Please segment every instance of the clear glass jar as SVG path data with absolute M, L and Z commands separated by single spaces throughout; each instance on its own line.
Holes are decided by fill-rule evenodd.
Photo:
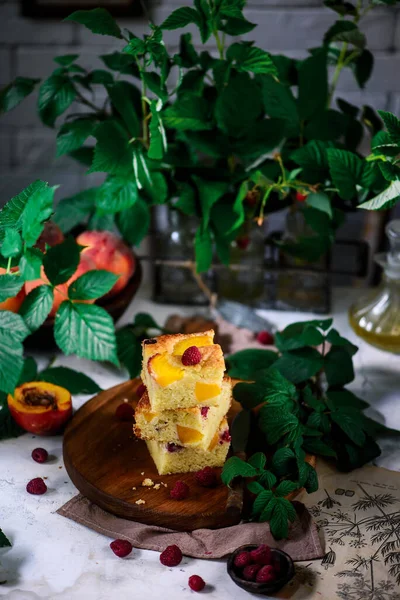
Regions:
M 349 322 L 356 334 L 370 344 L 388 352 L 400 354 L 400 219 L 389 222 L 385 229 L 389 240 L 390 248 L 388 253 L 382 253 L 375 256 L 376 262 L 382 266 L 384 270 L 382 281 L 378 288 L 373 290 L 352 305 L 349 310 Z

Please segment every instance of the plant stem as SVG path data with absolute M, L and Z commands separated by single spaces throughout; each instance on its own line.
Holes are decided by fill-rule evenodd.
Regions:
M 344 42 L 341 50 L 331 83 L 327 106 L 330 107 L 336 87 L 340 76 L 341 72 L 345 65 L 345 58 L 348 46 L 348 42 Z
M 79 102 L 91 108 L 98 113 L 100 113 L 105 112 L 84 97 L 76 87 L 74 86 L 75 91 Z
M 219 52 L 220 58 L 222 61 L 224 58 L 224 36 L 222 40 L 221 40 L 217 29 L 214 29 L 213 33 L 216 40 L 217 47 Z
M 148 105 L 146 99 L 147 88 L 144 80 L 141 76 L 142 90 L 142 95 L 141 99 L 142 107 L 142 128 L 143 142 L 147 149 L 149 145 L 149 141 L 148 126 L 147 124 L 148 120 Z M 139 61 L 140 60 L 136 59 L 139 69 L 141 75 L 145 72 L 144 61 L 143 62 L 143 66 L 141 66 Z
M 10 256 L 8 259 L 6 272 L 8 275 L 11 271 L 11 267 L 12 259 Z

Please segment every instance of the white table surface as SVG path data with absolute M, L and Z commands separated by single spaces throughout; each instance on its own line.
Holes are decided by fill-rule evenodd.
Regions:
M 109 547 L 110 539 L 56 514 L 58 508 L 78 492 L 69 480 L 63 464 L 61 437 L 38 438 L 28 434 L 19 438 L 0 442 L 0 525 L 13 544 L 12 548 L 0 549 L 0 581 L 8 580 L 6 584 L 0 586 L 0 596 L 12 600 L 36 600 L 44 598 L 58 600 L 110 600 L 141 599 L 185 600 L 197 597 L 188 587 L 188 577 L 192 574 L 201 575 L 208 585 L 204 592 L 209 600 L 246 600 L 259 597 L 247 593 L 236 586 L 226 574 L 226 561 L 218 560 L 206 561 L 185 557 L 180 565 L 172 569 L 163 567 L 156 552 L 135 549 L 124 561 L 114 556 Z M 350 329 L 347 322 L 347 306 L 361 291 L 340 289 L 334 292 L 333 313 L 336 328 L 361 348 L 355 357 L 356 379 L 351 388 L 374 406 L 369 413 L 393 428 L 400 429 L 400 357 L 377 350 L 359 340 Z M 98 382 L 101 387 L 107 388 L 126 380 L 126 373 L 111 370 L 99 364 L 72 357 L 59 357 L 55 364 L 68 366 L 85 372 Z M 163 323 L 167 315 L 177 311 L 191 314 L 193 309 L 154 304 L 146 298 L 146 293 L 142 291 L 121 321 L 128 323 L 136 312 L 150 312 L 158 322 Z M 400 451 L 393 443 L 385 443 L 383 454 L 376 462 L 379 466 L 400 470 Z M 296 320 L 305 320 L 315 315 L 266 311 L 262 313 L 280 328 Z M 47 476 L 48 492 L 42 496 L 30 496 L 24 488 L 30 479 L 39 476 Z M 51 462 L 41 465 L 33 462 L 30 455 L 33 448 L 44 446 L 54 458 Z M 78 408 L 88 397 L 74 397 L 74 407 Z M 47 356 L 37 357 L 41 363 L 46 364 Z

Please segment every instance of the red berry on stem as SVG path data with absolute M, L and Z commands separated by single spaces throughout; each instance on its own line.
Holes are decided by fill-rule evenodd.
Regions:
M 273 335 L 269 332 L 265 330 L 264 331 L 260 331 L 257 335 L 257 340 L 260 344 L 265 345 L 271 345 L 274 343 L 274 339 Z
M 115 412 L 115 415 L 118 420 L 123 421 L 133 421 L 134 417 L 134 410 L 132 406 L 128 403 L 121 403 L 117 408 Z
M 110 543 L 110 547 L 116 556 L 123 558 L 127 556 L 131 553 L 133 547 L 131 543 L 127 540 L 119 539 L 117 539 Z
M 174 486 L 171 490 L 170 493 L 170 497 L 176 500 L 182 500 L 186 499 L 189 495 L 189 487 L 185 482 L 181 481 L 177 481 Z
M 269 546 L 262 544 L 258 548 L 251 551 L 250 554 L 252 561 L 258 564 L 263 565 L 271 565 L 271 550 Z
M 200 576 L 196 575 L 192 575 L 191 577 L 190 575 L 188 582 L 189 586 L 193 591 L 198 592 L 199 592 L 204 589 L 205 585 L 204 581 Z
M 206 467 L 201 470 L 195 473 L 195 478 L 198 484 L 204 487 L 215 487 L 218 482 L 217 476 L 214 470 L 210 467 Z
M 43 463 L 47 461 L 48 457 L 48 452 L 43 448 L 37 448 L 32 451 L 31 456 L 34 461 L 38 463 Z
M 255 581 L 256 577 L 257 574 L 261 567 L 259 564 L 250 564 L 244 568 L 242 576 L 244 580 L 251 581 Z
M 250 564 L 251 562 L 251 557 L 249 552 L 244 551 L 242 552 L 241 552 L 235 557 L 234 562 L 235 567 L 239 568 L 243 568 Z
M 299 192 L 296 192 L 296 200 L 300 202 L 304 202 L 306 200 L 307 196 L 307 194 L 303 194 Z
M 177 545 L 169 545 L 160 555 L 160 562 L 165 566 L 171 567 L 176 566 L 181 563 L 182 557 L 182 553 L 180 549 Z
M 276 578 L 276 574 L 274 568 L 270 565 L 265 565 L 261 567 L 256 576 L 256 582 L 261 583 L 267 583 L 275 580 Z
M 47 490 L 47 488 L 46 484 L 42 478 L 38 477 L 33 479 L 29 481 L 26 487 L 27 492 L 34 495 L 40 495 L 44 494 Z
M 136 394 L 140 399 L 142 396 L 146 391 L 146 386 L 142 383 L 137 387 L 136 392 Z
M 195 346 L 190 346 L 192 347 L 187 348 L 183 354 L 181 359 L 184 366 L 193 366 L 201 362 L 202 356 L 199 349 Z

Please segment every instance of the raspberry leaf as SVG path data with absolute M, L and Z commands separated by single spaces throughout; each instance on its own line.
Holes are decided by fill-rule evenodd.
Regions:
M 235 454 L 241 452 L 245 452 L 247 445 L 250 433 L 251 425 L 251 416 L 250 412 L 246 410 L 242 410 L 235 416 L 231 425 L 230 430 L 232 441 L 232 449 Z
M 102 297 L 111 290 L 119 278 L 119 276 L 106 270 L 98 270 L 88 271 L 82 275 L 71 284 L 68 289 L 68 295 L 71 300 L 93 300 Z
M 137 377 L 140 374 L 142 362 L 142 351 L 140 342 L 134 333 L 133 329 L 129 326 L 128 326 L 121 329 L 116 333 L 117 355 L 120 362 L 128 371 L 131 378 Z
M 248 380 L 255 379 L 260 372 L 268 369 L 278 358 L 278 353 L 269 350 L 247 349 L 235 353 L 229 356 L 227 360 L 228 366 L 228 373 L 232 378 Z M 247 385 L 246 390 L 249 390 L 249 384 L 237 384 L 240 385 Z M 235 386 L 234 390 L 236 390 L 238 386 Z
M 9 547 L 11 547 L 12 544 L 11 543 L 8 539 L 0 527 L 0 548 Z
M 7 228 L 5 231 L 4 240 L 1 247 L 1 254 L 6 258 L 14 257 L 19 255 L 22 250 L 22 242 L 21 237 L 17 230 L 12 228 Z
M 55 286 L 65 283 L 70 279 L 77 269 L 80 259 L 80 254 L 81 248 L 72 237 L 67 237 L 63 242 L 47 250 L 43 260 L 44 271 L 51 284 Z
M 77 119 L 77 120 L 63 124 L 60 129 L 57 135 L 57 145 L 56 156 L 58 157 L 73 151 L 81 147 L 86 140 L 93 132 L 96 126 L 96 122 L 92 119 Z
M 11 297 L 14 297 L 21 289 L 24 283 L 23 279 L 18 274 L 6 274 L 0 275 L 0 303 Z
M 3 344 L 7 338 L 11 344 L 15 341 L 17 342 L 21 342 L 28 336 L 30 332 L 21 315 L 5 310 L 0 310 L 0 338 Z
M 273 499 L 273 495 L 272 491 L 268 490 L 262 490 L 258 495 L 253 504 L 252 514 L 255 516 L 261 515 L 267 506 Z
M 257 475 L 257 469 L 251 465 L 240 459 L 239 457 L 233 456 L 227 460 L 223 468 L 221 476 L 222 481 L 225 485 L 229 485 L 235 478 L 239 476 L 244 477 L 253 477 Z
M 107 10 L 103 8 L 96 8 L 89 10 L 79 10 L 74 12 L 65 19 L 67 21 L 72 21 L 83 25 L 96 34 L 106 35 L 122 39 L 122 34 L 120 29 L 115 20 Z
M 291 481 L 287 480 L 283 480 L 276 488 L 275 493 L 278 497 L 282 497 L 286 496 L 297 489 L 298 486 L 296 482 Z
M 38 376 L 40 381 L 44 381 L 66 388 L 72 394 L 94 394 L 103 390 L 98 385 L 98 384 L 85 374 L 70 368 L 59 366 L 61 367 L 54 367 L 46 369 L 40 372 Z
M 23 317 L 26 324 L 32 333 L 43 324 L 50 312 L 53 304 L 54 297 L 52 288 L 48 285 L 41 285 L 30 292 L 25 299 L 20 309 L 19 313 Z
M 265 454 L 261 452 L 258 452 L 254 454 L 248 459 L 248 464 L 252 465 L 255 468 L 260 471 L 260 470 L 264 469 L 266 462 L 266 458 Z
M 18 381 L 18 386 L 24 383 L 33 381 L 37 381 L 37 374 L 38 370 L 36 360 L 32 357 L 26 357 L 24 363 L 23 368 Z

